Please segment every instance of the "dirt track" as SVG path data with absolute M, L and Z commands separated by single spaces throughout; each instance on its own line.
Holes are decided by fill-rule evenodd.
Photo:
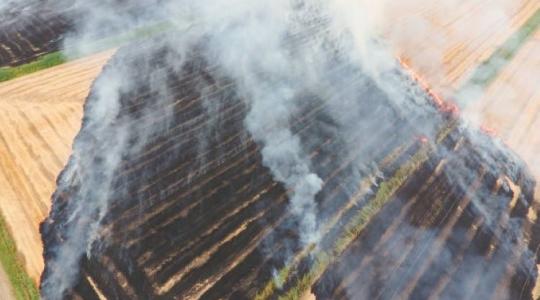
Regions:
M 24 256 L 27 270 L 32 278 L 38 282 L 43 266 L 41 239 L 39 235 L 38 226 L 48 213 L 50 206 L 50 198 L 55 188 L 56 177 L 67 161 L 70 151 L 72 141 L 80 126 L 82 114 L 82 107 L 91 83 L 113 52 L 109 51 L 0 84 L 0 191 L 0 209 L 14 235 L 18 249 Z

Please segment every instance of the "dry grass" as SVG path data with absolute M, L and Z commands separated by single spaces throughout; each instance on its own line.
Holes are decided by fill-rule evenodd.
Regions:
M 56 185 L 56 177 L 64 166 L 70 154 L 72 141 L 79 129 L 81 121 L 83 104 L 92 82 L 113 52 L 108 51 L 83 59 L 70 62 L 0 84 L 0 148 L 0 209 L 9 228 L 17 228 L 16 233 L 12 236 L 14 244 L 25 260 L 21 264 L 36 284 L 44 266 L 42 255 L 43 250 L 39 230 L 39 224 L 49 213 L 51 197 Z

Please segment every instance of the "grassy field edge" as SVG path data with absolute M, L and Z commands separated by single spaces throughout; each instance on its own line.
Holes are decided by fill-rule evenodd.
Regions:
M 21 256 L 18 252 L 12 235 L 2 214 L 0 214 L 0 261 L 8 278 L 11 285 L 12 291 L 17 300 L 39 299 L 39 292 L 33 281 L 24 269 L 24 264 Z
M 43 55 L 36 60 L 32 62 L 18 66 L 12 67 L 8 67 L 0 68 L 0 82 L 6 81 L 25 75 L 49 68 L 55 66 L 62 64 L 67 62 L 67 57 L 63 55 L 60 51 L 55 52 Z
M 104 38 L 96 42 L 92 45 L 88 45 L 89 48 L 88 53 L 75 53 L 69 57 L 64 54 L 64 51 L 61 50 L 42 55 L 35 60 L 31 62 L 17 66 L 8 66 L 0 68 L 0 82 L 6 81 L 63 64 L 69 61 L 109 49 L 121 46 L 133 41 L 149 38 L 157 34 L 173 29 L 173 25 L 168 22 L 159 23 L 140 28 L 112 37 Z

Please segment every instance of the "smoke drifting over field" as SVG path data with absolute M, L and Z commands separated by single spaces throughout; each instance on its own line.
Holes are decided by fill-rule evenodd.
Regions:
M 481 98 L 484 89 L 483 80 L 491 76 L 492 72 L 508 62 L 512 57 L 500 57 L 483 66 L 479 69 L 469 69 L 459 82 L 455 83 L 443 81 L 444 78 L 453 78 L 451 73 L 456 71 L 447 66 L 452 49 L 456 45 L 463 46 L 462 51 L 466 52 L 470 48 L 484 46 L 477 43 L 496 29 L 499 32 L 497 46 L 512 34 L 516 32 L 519 25 L 516 17 L 521 7 L 531 4 L 524 1 L 504 0 L 490 1 L 488 5 L 480 1 L 471 1 L 469 5 L 463 5 L 463 1 L 451 0 L 444 0 L 433 2 L 418 0 L 405 0 L 386 5 L 384 11 L 393 13 L 382 21 L 389 44 L 397 51 L 407 54 L 413 51 L 420 51 L 422 55 L 414 55 L 412 63 L 417 67 L 422 74 L 435 81 L 444 82 L 444 86 L 438 87 L 439 92 L 455 100 L 461 105 L 470 105 Z M 410 15 L 408 7 L 426 7 L 426 11 L 435 11 L 436 15 L 420 14 Z M 504 45 L 505 51 L 509 51 L 521 40 L 515 39 Z M 467 119 L 478 125 L 480 115 L 467 115 Z M 396 18 L 401 18 L 400 22 L 407 26 L 391 26 L 390 23 Z M 456 22 L 456 17 L 463 16 L 462 22 Z M 429 7 L 437 7 L 437 10 L 430 10 Z M 500 111 L 504 111 L 503 104 Z M 458 88 L 460 93 L 455 93 Z M 535 84 L 532 80 L 529 84 Z
M 84 52 L 93 38 L 115 32 L 142 27 L 166 20 L 173 28 L 154 41 L 155 50 L 164 47 L 174 50 L 164 57 L 167 65 L 181 67 L 185 63 L 186 53 L 198 47 L 208 63 L 218 66 L 220 73 L 233 81 L 239 94 L 249 108 L 244 124 L 254 140 L 260 145 L 264 165 L 269 168 L 275 180 L 284 185 L 290 198 L 290 209 L 302 246 L 318 245 L 321 239 L 321 216 L 316 199 L 323 183 L 315 162 L 303 147 L 303 140 L 292 131 L 292 119 L 308 101 L 304 95 L 311 93 L 328 100 L 327 112 L 333 124 L 324 129 L 344 139 L 342 154 L 351 155 L 360 151 L 353 136 L 364 135 L 371 145 L 383 144 L 388 137 L 371 134 L 377 130 L 361 122 L 369 108 L 363 107 L 362 98 L 370 98 L 370 86 L 375 85 L 391 101 L 390 105 L 408 119 L 429 140 L 434 141 L 439 118 L 419 89 L 396 71 L 399 67 L 391 48 L 379 39 L 385 4 L 378 1 L 356 1 L 354 5 L 345 0 L 323 1 L 282 0 L 264 1 L 228 0 L 184 1 L 156 1 L 151 4 L 134 2 L 130 9 L 117 13 L 124 6 L 115 1 L 79 2 L 73 7 L 84 17 L 66 41 L 66 48 Z M 76 281 L 81 256 L 99 255 L 99 236 L 100 226 L 113 198 L 124 192 L 121 186 L 113 184 L 120 164 L 125 157 L 148 143 L 156 133 L 168 130 L 168 126 L 156 127 L 152 125 L 152 116 L 170 101 L 166 74 L 153 69 L 151 57 L 137 63 L 138 70 L 131 70 L 121 57 L 107 67 L 92 89 L 93 101 L 85 107 L 85 131 L 77 138 L 70 166 L 61 177 L 59 185 L 68 185 L 76 181 L 80 188 L 73 192 L 77 201 L 68 202 L 64 208 L 68 215 L 67 229 L 62 243 L 50 250 L 55 254 L 47 263 L 50 271 L 42 281 L 42 294 L 45 299 L 59 299 Z M 120 96 L 138 88 L 135 72 L 150 74 L 152 91 L 157 91 L 163 101 L 146 106 L 140 114 L 149 118 L 133 118 L 129 115 L 119 116 Z M 371 167 L 368 153 L 356 162 L 356 178 L 351 178 L 351 184 L 359 181 Z M 149 50 L 134 43 L 121 51 L 143 53 Z M 448 178 L 456 178 L 455 183 L 461 186 L 460 177 L 467 174 L 450 174 Z M 320 137 L 314 133 L 306 138 L 319 141 Z M 431 120 L 421 123 L 414 123 L 418 120 Z
M 18 1 L 10 0 L 1 0 L 0 3 L 0 13 L 3 13 L 5 9 L 9 8 L 10 6 L 14 6 L 12 5 Z

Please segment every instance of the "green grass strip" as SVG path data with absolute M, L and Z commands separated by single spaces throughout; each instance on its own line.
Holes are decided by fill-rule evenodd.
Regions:
M 345 231 L 337 241 L 333 251 L 334 255 L 339 256 L 358 235 L 359 235 L 375 214 L 379 212 L 383 207 L 392 197 L 396 192 L 415 171 L 428 159 L 429 153 L 429 147 L 423 145 L 407 163 L 399 168 L 394 175 L 394 176 L 387 181 L 382 182 L 374 198 L 366 204 L 346 227 Z
M 12 291 L 16 299 L 21 300 L 29 300 L 39 299 L 39 292 L 32 279 L 26 273 L 23 262 L 21 261 L 22 257 L 17 251 L 14 240 L 3 217 L 0 214 L 0 261 L 11 284 Z
M 264 300 L 270 298 L 276 290 L 282 286 L 289 278 L 294 268 L 296 268 L 301 259 L 312 253 L 316 246 L 315 244 L 310 244 L 291 261 L 286 264 L 278 273 L 276 277 L 268 281 L 264 288 L 257 293 L 254 300 Z M 395 161 L 406 149 L 409 145 L 405 144 L 398 147 L 382 160 L 378 168 L 383 168 Z M 328 230 L 332 227 L 336 225 L 339 220 L 337 216 L 336 216 L 328 222 L 325 226 Z M 367 177 L 364 181 L 370 181 Z M 360 195 L 358 194 L 352 197 L 357 197 Z M 360 189 L 362 185 L 361 182 L 359 186 Z M 324 261 L 320 258 L 317 258 L 321 261 Z
M 522 47 L 533 35 L 540 27 L 540 9 L 538 9 L 524 24 L 501 45 L 493 54 L 478 67 L 471 77 L 466 83 L 464 87 L 473 86 L 479 86 L 484 88 L 490 85 L 498 76 L 501 71 L 515 56 Z
M 59 65 L 74 59 L 80 58 L 84 56 L 108 49 L 122 46 L 130 42 L 151 37 L 155 35 L 172 29 L 173 25 L 169 22 L 161 22 L 159 23 L 135 29 L 129 32 L 112 37 L 102 39 L 90 45 L 85 53 L 75 53 L 68 58 L 62 51 L 53 52 L 42 56 L 32 62 L 18 66 L 0 68 L 0 82 L 6 81 Z
M 68 59 L 60 52 L 54 52 L 42 56 L 33 62 L 18 66 L 14 67 L 8 67 L 0 68 L 0 82 L 9 80 L 25 75 L 49 68 L 55 66 L 65 63 Z
M 390 179 L 382 183 L 376 194 L 369 203 L 362 207 L 354 218 L 346 225 L 345 229 L 337 240 L 333 248 L 330 252 L 326 251 L 319 251 L 315 254 L 314 264 L 308 273 L 302 276 L 297 282 L 294 287 L 287 291 L 283 296 L 279 297 L 280 300 L 289 299 L 299 299 L 324 272 L 329 265 L 334 262 L 357 237 L 371 220 L 394 195 L 397 191 L 406 181 L 429 157 L 431 150 L 430 146 L 424 145 L 403 165 L 402 165 Z M 263 300 L 270 299 L 274 294 L 278 286 L 282 286 L 288 279 L 296 264 L 284 266 L 278 274 L 278 278 L 270 281 L 255 297 L 256 300 Z M 440 144 L 457 126 L 457 120 L 450 120 L 440 128 L 436 140 L 436 144 Z
M 382 183 L 373 199 L 360 209 L 357 215 L 349 222 L 344 231 L 338 239 L 331 253 L 322 250 L 315 255 L 315 262 L 309 272 L 301 277 L 295 285 L 282 296 L 279 297 L 280 300 L 288 300 L 299 299 L 325 271 L 330 264 L 336 261 L 352 242 L 356 239 L 371 220 L 392 198 L 397 191 L 406 181 L 429 157 L 430 147 L 426 145 L 419 149 L 407 163 L 398 169 L 392 178 Z

